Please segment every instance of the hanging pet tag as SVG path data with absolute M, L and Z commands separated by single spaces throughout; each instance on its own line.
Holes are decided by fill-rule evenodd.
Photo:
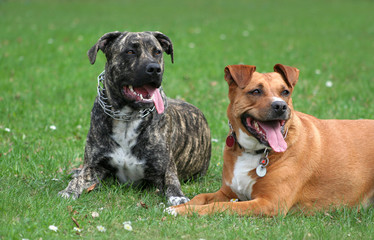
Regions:
M 267 164 L 268 166 L 269 160 L 267 156 L 267 152 L 266 152 L 264 157 L 263 157 L 260 159 L 258 167 L 256 169 L 256 173 L 259 177 L 263 177 L 265 176 L 267 172 L 266 168 Z
M 234 139 L 233 135 L 229 135 L 226 139 L 226 144 L 228 147 L 232 147 L 233 146 L 235 142 L 235 137 Z
M 265 166 L 261 165 L 259 165 L 256 169 L 256 173 L 259 177 L 263 177 L 265 176 L 267 171 Z

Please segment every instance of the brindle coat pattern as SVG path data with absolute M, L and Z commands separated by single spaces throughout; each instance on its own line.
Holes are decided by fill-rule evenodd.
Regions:
M 173 62 L 173 47 L 169 38 L 160 32 L 144 32 L 140 33 L 120 32 L 112 32 L 104 35 L 88 52 L 90 63 L 94 64 L 98 50 L 102 50 L 106 56 L 107 60 L 105 69 L 104 94 L 113 110 L 124 110 L 135 117 L 129 122 L 115 120 L 106 114 L 96 98 L 91 114 L 91 123 L 86 144 L 83 168 L 75 174 L 66 189 L 58 193 L 63 197 L 76 199 L 86 189 L 110 175 L 115 175 L 119 170 L 113 162 L 113 151 L 122 146 L 114 139 L 113 134 L 119 134 L 133 144 L 126 154 L 140 160 L 134 164 L 139 164 L 144 176 L 134 177 L 130 175 L 126 176 L 128 183 L 150 183 L 154 185 L 164 193 L 168 199 L 169 204 L 174 205 L 188 201 L 181 190 L 180 180 L 186 180 L 194 176 L 204 175 L 208 169 L 211 152 L 210 131 L 204 116 L 197 108 L 186 102 L 167 98 L 162 90 L 160 89 L 165 108 L 164 113 L 158 114 L 155 110 L 142 119 L 136 114 L 142 109 L 152 107 L 153 103 L 142 103 L 129 100 L 124 97 L 121 90 L 124 85 L 142 86 L 146 84 L 151 84 L 156 87 L 160 87 L 164 68 L 162 51 L 171 55 Z M 150 63 L 160 64 L 161 74 L 155 76 L 144 73 Z M 122 124 L 123 133 L 113 132 L 117 124 Z

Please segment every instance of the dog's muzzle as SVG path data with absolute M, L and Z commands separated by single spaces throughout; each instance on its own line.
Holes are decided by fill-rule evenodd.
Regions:
M 289 118 L 289 109 L 287 103 L 283 101 L 275 101 L 271 103 L 271 104 L 268 116 L 266 120 L 261 120 L 257 119 L 250 115 L 246 113 L 242 115 L 241 120 L 243 125 L 251 135 L 255 137 L 257 140 L 265 145 L 269 146 L 276 152 L 284 152 L 287 148 L 287 144 L 284 139 L 284 126 L 286 122 Z
M 142 103 L 151 103 L 153 102 L 158 113 L 161 114 L 164 112 L 164 103 L 159 88 L 156 88 L 150 85 L 146 85 L 139 87 L 133 87 L 132 85 L 128 85 L 123 87 L 122 92 L 123 94 L 127 99 Z

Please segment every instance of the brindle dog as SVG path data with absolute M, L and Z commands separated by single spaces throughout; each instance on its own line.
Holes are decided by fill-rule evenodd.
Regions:
M 91 64 L 95 63 L 97 53 L 100 49 L 105 55 L 107 60 L 104 73 L 99 76 L 98 95 L 95 100 L 91 115 L 91 124 L 86 144 L 83 168 L 75 173 L 67 188 L 59 193 L 62 197 L 77 199 L 84 190 L 95 185 L 108 176 L 115 175 L 120 182 L 137 185 L 141 184 L 152 183 L 166 195 L 169 205 L 176 205 L 184 203 L 189 200 L 181 190 L 180 180 L 186 180 L 192 177 L 205 174 L 209 165 L 211 153 L 211 146 L 210 131 L 205 117 L 197 108 L 186 102 L 167 98 L 162 90 L 161 85 L 164 69 L 163 52 L 169 54 L 173 63 L 173 46 L 171 40 L 165 35 L 159 32 L 115 32 L 105 33 L 87 53 Z

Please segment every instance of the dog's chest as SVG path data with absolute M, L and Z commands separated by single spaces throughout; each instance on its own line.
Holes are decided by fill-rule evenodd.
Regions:
M 129 182 L 134 182 L 140 180 L 144 177 L 144 171 L 145 161 L 136 157 L 132 154 L 131 150 L 137 142 L 137 138 L 139 134 L 137 130 L 142 120 L 143 119 L 138 119 L 131 121 L 127 122 L 123 121 L 113 121 L 113 131 L 112 138 L 119 146 L 113 150 L 113 151 L 110 155 L 111 159 L 110 164 L 117 170 L 116 175 L 119 180 L 124 183 Z
M 248 153 L 244 153 L 238 157 L 234 167 L 233 176 L 231 183 L 229 185 L 233 192 L 237 195 L 239 199 L 243 201 L 251 199 L 252 188 L 256 181 L 256 180 L 249 176 L 249 172 L 254 169 L 259 165 L 260 158 L 262 154 L 254 155 Z

